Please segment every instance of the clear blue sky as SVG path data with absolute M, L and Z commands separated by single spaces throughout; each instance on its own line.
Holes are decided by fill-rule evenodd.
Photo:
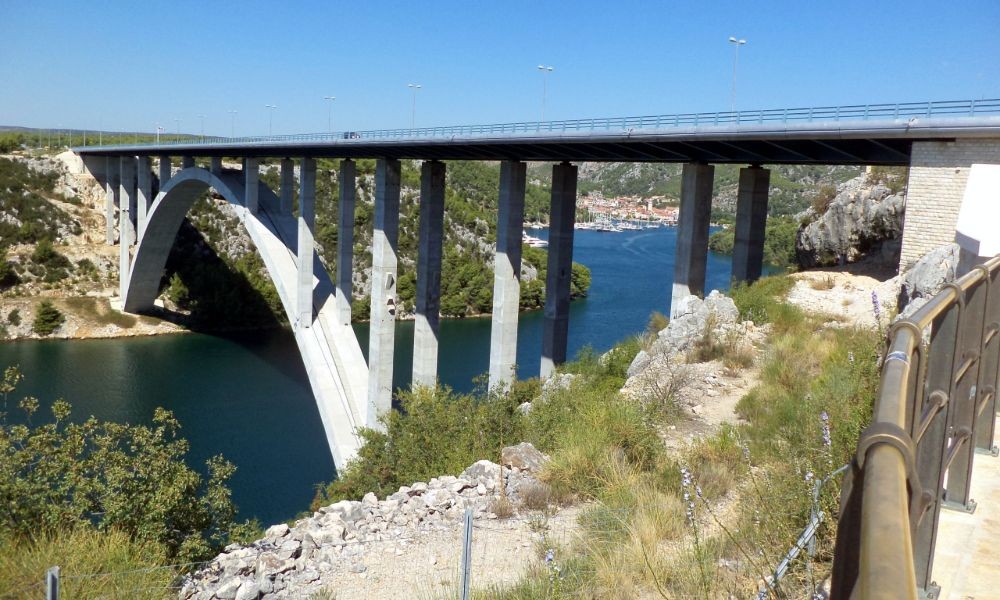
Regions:
M 737 107 L 745 109 L 863 103 L 1000 97 L 1000 1 L 818 1 L 554 2 L 530 1 L 382 2 L 373 0 L 277 2 L 205 0 L 192 1 L 0 0 L 0 125 L 154 131 L 155 123 L 197 134 L 204 113 L 206 134 L 229 135 L 231 110 L 237 110 L 236 135 L 267 134 L 267 104 L 275 104 L 274 133 L 325 131 L 329 105 L 321 97 L 334 94 L 334 129 L 403 128 L 410 123 L 411 95 L 407 82 L 421 83 L 416 106 L 417 126 L 535 120 L 540 117 L 543 83 L 537 64 L 554 65 L 548 81 L 546 119 L 728 110 L 735 48 L 726 41 L 731 34 L 748 40 L 739 55 Z

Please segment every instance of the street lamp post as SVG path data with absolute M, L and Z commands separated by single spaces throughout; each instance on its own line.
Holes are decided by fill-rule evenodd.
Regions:
M 237 110 L 230 110 L 226 111 L 231 115 L 231 138 L 235 137 L 234 133 L 235 129 L 235 119 L 238 112 Z
M 333 103 L 337 98 L 334 96 L 324 96 L 323 99 L 329 101 L 328 118 L 328 132 L 332 134 L 333 133 L 332 122 L 332 113 Z
M 748 42 L 744 39 L 738 39 L 732 36 L 727 40 L 734 45 L 734 56 L 733 73 L 731 97 L 731 112 L 735 112 L 736 93 L 737 71 L 739 49 L 741 45 L 744 45 Z
M 553 66 L 538 65 L 538 70 L 542 72 L 543 78 L 543 94 L 542 98 L 541 121 L 544 122 L 545 118 L 545 113 L 547 90 L 547 80 L 548 74 L 554 70 Z
M 180 119 L 178 118 L 174 118 L 175 123 L 176 139 L 179 140 L 180 138 L 179 131 L 179 127 Z
M 272 134 L 273 128 L 273 113 L 276 108 L 277 110 L 277 105 L 266 104 L 265 108 L 269 109 L 269 138 Z
M 197 115 L 200 120 L 200 136 L 202 143 L 204 140 L 204 123 L 205 115 L 201 114 Z
M 411 129 L 415 129 L 415 107 L 417 90 L 421 89 L 422 86 L 420 84 L 408 83 L 406 87 L 411 88 L 412 92 L 411 120 Z
M 158 123 L 156 123 L 156 142 L 158 146 L 160 142 L 160 134 L 163 130 L 164 128 Z

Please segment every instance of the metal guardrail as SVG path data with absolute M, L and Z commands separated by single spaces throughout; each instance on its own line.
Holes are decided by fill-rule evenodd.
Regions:
M 896 322 L 890 331 L 872 423 L 861 435 L 852 469 L 845 478 L 834 560 L 832 597 L 838 599 L 938 598 L 939 590 L 932 577 L 939 514 L 942 506 L 972 512 L 976 503 L 969 497 L 974 452 L 997 454 L 993 444 L 1000 347 L 1000 255 L 979 266 L 946 287 L 908 319 Z
M 269 136 L 231 137 L 192 137 L 182 140 L 128 144 L 129 147 L 144 146 L 183 146 L 205 144 L 230 144 L 237 145 L 300 142 L 331 142 L 349 140 L 393 140 L 548 133 L 618 131 L 626 132 L 649 129 L 663 129 L 681 127 L 755 125 L 796 122 L 820 122 L 886 120 L 938 117 L 971 117 L 985 115 L 1000 115 L 1000 99 L 947 101 L 792 108 L 726 112 L 682 113 L 678 114 L 548 121 L 538 121 L 477 125 L 464 125 L 437 127 L 348 131 Z M 111 149 L 116 146 L 100 146 Z

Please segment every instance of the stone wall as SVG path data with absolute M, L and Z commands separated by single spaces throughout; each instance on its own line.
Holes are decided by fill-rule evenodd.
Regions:
M 925 254 L 935 248 L 954 241 L 955 228 L 971 165 L 975 163 L 1000 164 L 1000 138 L 987 138 L 952 142 L 934 141 L 914 142 L 906 198 L 906 209 L 900 265 L 900 272 L 909 267 Z

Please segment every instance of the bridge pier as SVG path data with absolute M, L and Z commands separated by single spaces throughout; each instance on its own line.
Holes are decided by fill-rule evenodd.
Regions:
M 313 319 L 313 272 L 314 250 L 315 198 L 316 160 L 311 158 L 303 158 L 301 162 L 297 252 L 298 270 L 296 298 L 296 315 L 299 327 L 311 327 Z
M 158 170 L 159 188 L 162 189 L 172 176 L 172 166 L 170 157 L 166 155 L 160 155 L 158 159 Z
M 194 156 L 182 156 L 182 168 L 185 169 L 190 168 L 195 166 Z
M 753 283 L 760 278 L 762 271 L 768 201 L 770 171 L 757 165 L 740 170 L 737 201 L 737 208 L 732 268 L 732 281 Z
M 152 188 L 152 180 L 153 176 L 152 172 L 151 159 L 149 156 L 138 156 L 137 177 L 137 206 L 138 210 L 137 219 L 137 235 L 135 241 L 141 238 L 145 229 L 148 213 L 153 201 Z
M 354 160 L 346 159 L 341 162 L 339 177 L 339 190 L 337 243 L 336 286 L 335 299 L 338 317 L 341 323 L 347 325 L 351 324 L 352 312 L 351 306 L 353 290 L 353 251 L 354 239 L 356 168 Z
M 245 194 L 245 205 L 247 209 L 252 215 L 258 213 L 259 195 L 258 191 L 259 173 L 259 159 L 251 157 L 245 159 L 243 168 L 244 172 Z
M 368 357 L 369 371 L 367 427 L 381 428 L 377 418 L 391 409 L 396 299 L 397 258 L 399 219 L 400 185 L 400 161 L 393 159 L 378 159 L 376 163 L 374 234 L 373 232 L 369 350 Z
M 443 219 L 446 169 L 444 163 L 437 161 L 428 161 L 423 163 L 421 170 L 421 182 L 418 261 L 417 266 L 412 386 L 435 386 L 437 379 L 439 322 L 440 318 L 440 289 L 443 235 Z
M 524 162 L 506 160 L 501 162 L 499 189 L 497 239 L 494 266 L 495 271 L 491 333 L 489 373 L 489 389 L 511 384 L 515 374 L 520 284 L 520 279 L 525 191 L 526 166 Z
M 106 193 L 105 204 L 106 230 L 106 244 L 112 247 L 115 243 L 115 224 L 118 217 L 116 214 L 116 208 L 120 203 L 119 196 L 120 192 L 119 183 L 120 159 L 113 157 L 108 157 L 106 161 L 105 188 Z
M 222 171 L 222 157 L 210 157 L 210 172 L 217 176 L 221 175 Z
M 553 373 L 556 365 L 565 362 L 567 353 L 573 246 L 578 168 L 568 163 L 553 165 L 551 195 L 548 255 L 540 375 L 544 380 Z
M 129 246 L 136 241 L 137 189 L 137 159 L 133 156 L 126 156 L 120 158 L 120 190 L 119 203 L 120 209 L 126 213 L 126 230 L 120 231 L 119 239 L 122 246 Z
M 294 164 L 291 158 L 286 158 L 281 161 L 280 170 L 280 214 L 285 215 L 292 214 L 293 198 L 293 191 L 295 183 L 294 172 Z
M 136 157 L 124 156 L 120 158 L 119 177 L 120 183 L 119 212 L 119 259 L 120 286 L 119 293 L 123 303 L 128 290 L 128 278 L 130 266 L 130 247 L 135 241 L 135 225 L 134 220 L 137 189 L 136 175 Z
M 677 235 L 674 276 L 671 300 L 671 318 L 678 316 L 681 309 L 679 300 L 689 295 L 703 295 L 705 281 L 714 168 L 711 164 L 687 163 L 683 165 L 681 188 L 681 195 L 677 227 Z

